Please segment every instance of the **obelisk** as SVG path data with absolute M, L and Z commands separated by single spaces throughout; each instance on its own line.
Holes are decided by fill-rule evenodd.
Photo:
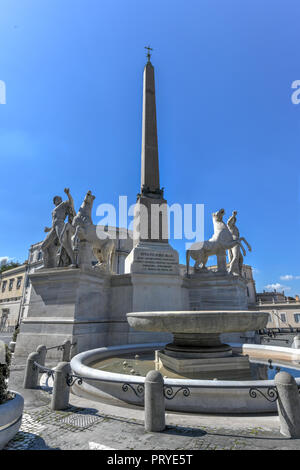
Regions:
M 163 189 L 160 188 L 159 175 L 158 141 L 157 136 L 156 102 L 155 89 L 154 68 L 150 60 L 150 48 L 147 48 L 148 52 L 147 56 L 148 60 L 144 68 L 143 81 L 143 105 L 142 128 L 141 170 L 141 191 L 137 197 L 137 202 L 135 210 L 135 244 L 141 241 L 156 243 L 168 243 L 168 228 L 167 203 L 163 196 Z
M 155 88 L 154 68 L 149 59 L 144 69 L 143 84 L 143 108 L 142 131 L 141 171 L 141 191 L 147 191 L 155 194 L 160 191 L 159 176 L 158 146 L 157 133 L 156 108 Z
M 125 272 L 169 273 L 178 274 L 178 254 L 169 244 L 168 217 L 168 211 L 167 202 L 163 196 L 163 190 L 160 186 L 157 129 L 156 108 L 155 87 L 154 68 L 150 60 L 150 47 L 147 53 L 148 60 L 144 68 L 143 81 L 143 104 L 142 127 L 141 172 L 141 189 L 137 197 L 134 216 L 134 238 L 133 249 L 126 259 L 125 264 Z

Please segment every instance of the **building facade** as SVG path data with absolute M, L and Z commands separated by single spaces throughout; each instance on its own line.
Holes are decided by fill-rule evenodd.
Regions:
M 12 331 L 20 321 L 21 313 L 21 308 L 27 276 L 28 264 L 27 262 L 22 265 L 5 271 L 0 274 L 0 331 L 5 332 Z
M 300 300 L 298 295 L 293 298 L 285 296 L 283 292 L 272 291 L 274 292 L 265 292 L 257 294 L 257 301 L 256 308 L 260 310 L 269 311 L 269 319 L 267 324 L 267 328 L 300 328 Z

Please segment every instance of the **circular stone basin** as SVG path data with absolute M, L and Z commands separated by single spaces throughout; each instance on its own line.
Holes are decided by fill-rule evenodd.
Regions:
M 193 334 L 197 333 L 202 334 L 217 334 L 235 332 L 241 332 L 261 329 L 265 327 L 268 319 L 268 312 L 247 310 L 241 311 L 226 310 L 208 311 L 200 310 L 202 311 L 165 311 L 143 312 L 135 312 L 127 314 L 127 319 L 130 326 L 137 330 L 147 331 L 179 333 Z
M 231 356 L 233 351 L 230 346 L 221 342 L 220 337 L 220 333 L 243 332 L 261 329 L 266 326 L 268 319 L 268 312 L 244 310 L 244 311 L 221 310 L 215 311 L 176 311 L 135 312 L 127 314 L 127 320 L 130 326 L 137 330 L 157 332 L 168 332 L 173 333 L 173 342 L 169 344 L 165 347 L 165 353 L 176 358 L 215 358 Z
M 164 383 L 167 390 L 173 390 L 173 398 L 165 398 L 166 409 L 178 412 L 237 414 L 244 413 L 277 413 L 276 401 L 270 398 L 270 394 L 275 386 L 274 380 L 204 380 L 165 378 Z M 137 344 L 113 346 L 86 351 L 78 354 L 71 359 L 71 367 L 74 373 L 84 379 L 82 383 L 75 382 L 72 388 L 73 393 L 85 398 L 124 407 L 124 402 L 136 405 L 143 406 L 144 402 L 144 391 L 145 376 L 134 376 L 96 369 L 92 366 L 103 360 L 126 354 L 139 355 L 148 352 L 163 348 L 165 343 L 147 343 L 145 344 Z M 255 345 L 244 345 L 238 344 L 237 348 L 242 349 L 242 353 L 263 360 L 271 359 L 275 361 L 300 361 L 300 350 L 275 346 Z M 183 389 L 188 388 L 190 392 L 188 396 L 184 395 Z M 300 388 L 300 378 L 296 378 L 296 383 Z

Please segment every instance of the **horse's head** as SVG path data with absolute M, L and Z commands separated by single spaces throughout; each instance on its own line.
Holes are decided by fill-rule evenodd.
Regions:
M 91 190 L 89 190 L 86 194 L 85 199 L 84 197 L 84 201 L 85 205 L 92 205 L 95 198 L 94 194 L 93 196 Z
M 218 221 L 216 222 L 221 222 L 223 221 L 223 217 L 225 213 L 225 211 L 223 208 L 218 211 L 212 214 L 213 220 Z
M 81 225 L 83 224 L 85 225 L 92 224 L 91 214 L 92 210 L 93 202 L 95 198 L 95 197 L 90 190 L 86 193 L 86 194 L 84 199 L 76 215 L 73 220 L 73 226 Z

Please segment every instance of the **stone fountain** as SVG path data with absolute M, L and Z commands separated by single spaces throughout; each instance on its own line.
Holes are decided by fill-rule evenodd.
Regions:
M 44 229 L 48 233 L 42 245 L 44 267 L 30 274 L 31 287 L 28 302 L 28 314 L 23 318 L 16 346 L 15 357 L 23 363 L 23 358 L 41 344 L 51 347 L 50 353 L 54 358 L 60 353 L 53 347 L 67 340 L 76 345 L 74 352 L 80 353 L 96 348 L 133 344 L 170 342 L 173 333 L 173 341 L 158 352 L 159 360 L 168 368 L 175 371 L 201 375 L 207 372 L 213 378 L 222 376 L 229 370 L 232 376 L 238 370 L 246 375 L 250 370 L 247 358 L 233 354 L 230 346 L 222 342 L 220 334 L 229 336 L 223 342 L 241 342 L 240 333 L 254 331 L 265 326 L 267 321 L 267 313 L 248 310 L 247 282 L 241 275 L 244 249 L 242 242 L 251 250 L 250 245 L 239 234 L 236 224 L 236 210 L 227 223 L 223 222 L 225 211 L 221 209 L 211 215 L 215 232 L 209 240 L 192 245 L 187 252 L 187 271 L 184 275 L 180 272 L 178 252 L 169 244 L 168 229 L 168 208 L 163 189 L 160 185 L 155 94 L 154 68 L 149 58 L 144 70 L 142 150 L 141 159 L 141 187 L 136 201 L 134 227 L 138 227 L 131 245 L 132 249 L 125 261 L 125 274 L 115 274 L 112 270 L 114 254 L 117 248 L 117 240 L 106 239 L 104 231 L 99 237 L 99 229 L 92 221 L 92 208 L 95 197 L 89 190 L 77 212 L 69 188 L 64 188 L 67 198 L 64 202 L 61 197 L 54 197 L 54 208 L 52 214 L 52 226 Z M 212 254 L 217 256 L 217 271 L 208 270 L 205 265 Z M 196 260 L 191 274 L 188 269 L 191 259 Z M 229 256 L 229 267 L 226 263 L 227 251 Z
M 242 275 L 243 256 L 245 251 L 242 241 L 251 252 L 251 246 L 240 235 L 236 225 L 236 210 L 225 224 L 223 220 L 225 210 L 221 209 L 212 214 L 214 233 L 210 239 L 191 246 L 186 254 L 187 266 L 186 273 L 182 274 L 179 268 L 179 256 L 169 243 L 167 203 L 160 185 L 157 135 L 154 70 L 149 58 L 144 70 L 142 150 L 141 161 L 141 188 L 137 198 L 134 215 L 134 227 L 138 227 L 134 237 L 132 250 L 125 260 L 125 274 L 118 276 L 107 272 L 101 291 L 95 284 L 95 291 L 91 292 L 90 279 L 80 291 L 82 295 L 82 302 L 76 293 L 76 323 L 87 322 L 83 327 L 76 325 L 79 354 L 72 358 L 71 366 L 75 374 L 84 377 L 83 383 L 72 388 L 77 394 L 102 400 L 108 397 L 143 406 L 145 377 L 140 374 L 132 375 L 130 371 L 109 369 L 107 362 L 104 370 L 97 366 L 101 361 L 120 360 L 121 365 L 126 358 L 156 353 L 156 360 L 150 367 L 169 369 L 173 373 L 164 377 L 164 385 L 173 395 L 166 398 L 166 408 L 174 411 L 217 413 L 241 413 L 273 411 L 276 404 L 260 397 L 255 401 L 249 394 L 250 387 L 261 385 L 261 381 L 252 381 L 249 358 L 241 353 L 243 349 L 241 336 L 257 330 L 266 327 L 268 312 L 248 310 L 247 281 Z M 217 256 L 217 271 L 207 270 L 206 264 L 210 256 Z M 193 269 L 189 269 L 191 259 L 195 261 Z M 104 281 L 104 276 L 99 273 L 97 277 Z M 139 359 L 134 359 L 138 368 Z M 233 343 L 239 343 L 239 347 L 234 347 Z M 269 388 L 269 380 L 264 385 Z
M 137 330 L 157 332 L 169 332 L 173 334 L 173 342 L 166 345 L 163 350 L 158 351 L 157 357 L 164 367 L 182 375 L 186 375 L 192 377 L 209 379 L 214 378 L 222 379 L 238 377 L 243 378 L 250 378 L 250 365 L 248 357 L 233 352 L 229 345 L 222 342 L 220 337 L 221 333 L 242 332 L 263 328 L 267 322 L 268 314 L 264 312 L 246 310 L 242 311 L 224 311 L 216 311 L 137 312 L 126 314 L 130 326 Z

